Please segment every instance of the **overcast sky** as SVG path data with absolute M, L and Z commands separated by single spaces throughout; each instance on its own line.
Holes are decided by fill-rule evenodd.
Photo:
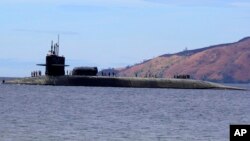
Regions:
M 31 70 L 42 70 L 44 74 L 44 68 L 34 65 L 40 63 L 44 63 L 46 55 L 50 47 L 51 40 L 57 40 L 57 34 L 60 34 L 60 54 L 66 56 L 66 63 L 70 65 L 69 70 L 76 66 L 97 66 L 99 69 L 117 67 L 122 67 L 136 63 L 167 53 L 175 53 L 183 50 L 187 47 L 189 49 L 194 49 L 222 43 L 233 42 L 250 35 L 250 0 L 156 0 L 45 0 L 41 1 L 29 0 L 0 0 L 0 50 L 0 76 L 29 76 Z

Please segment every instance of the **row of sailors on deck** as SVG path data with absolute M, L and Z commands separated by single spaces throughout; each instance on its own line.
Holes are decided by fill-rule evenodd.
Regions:
M 42 76 L 42 72 L 40 70 L 38 71 L 32 71 L 31 73 L 31 77 L 33 77 Z M 72 75 L 72 71 L 68 71 L 67 69 L 66 74 L 68 75 Z
M 40 71 L 32 71 L 31 73 L 31 77 L 35 77 L 43 75 L 41 74 L 43 73 L 39 70 Z

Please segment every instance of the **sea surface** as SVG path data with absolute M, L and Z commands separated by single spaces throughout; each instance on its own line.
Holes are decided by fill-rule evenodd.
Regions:
M 250 91 L 226 90 L 207 90 L 163 89 L 132 88 L 88 87 L 39 86 L 0 84 L 0 141 L 229 141 L 229 124 L 250 124 Z M 243 85 L 233 85 L 250 89 L 250 84 Z

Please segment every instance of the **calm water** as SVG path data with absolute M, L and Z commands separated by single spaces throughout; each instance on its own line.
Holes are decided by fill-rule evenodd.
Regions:
M 229 124 L 250 124 L 250 91 L 212 90 L 189 90 L 167 89 L 145 89 L 123 88 L 78 87 L 37 86 L 36 86 L 14 85 L 0 85 L 0 141 L 80 141 L 84 140 L 91 141 L 118 141 L 122 140 L 145 141 L 229 141 Z M 242 87 L 250 88 L 250 85 L 238 85 Z

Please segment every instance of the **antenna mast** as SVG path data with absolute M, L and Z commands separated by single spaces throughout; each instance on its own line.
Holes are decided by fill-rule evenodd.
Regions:
M 58 33 L 58 37 L 57 50 L 57 55 L 59 55 L 59 41 L 60 37 Z
M 53 39 L 51 42 L 51 51 L 50 51 L 52 55 L 53 53 Z

